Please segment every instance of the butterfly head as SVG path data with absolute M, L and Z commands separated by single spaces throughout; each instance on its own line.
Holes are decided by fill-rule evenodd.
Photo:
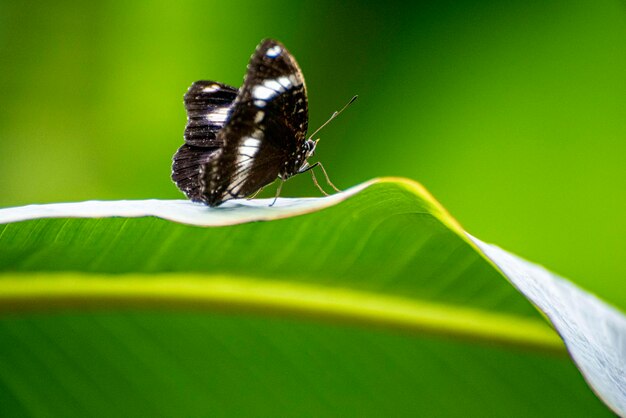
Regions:
M 301 152 L 302 158 L 302 163 L 294 174 L 297 174 L 305 172 L 309 170 L 311 166 L 308 162 L 308 158 L 313 157 L 318 140 L 314 140 L 309 139 L 303 143 Z
M 305 161 L 310 157 L 314 155 L 316 146 L 319 139 L 314 141 L 310 139 L 308 139 L 303 145 L 304 150 L 305 154 Z

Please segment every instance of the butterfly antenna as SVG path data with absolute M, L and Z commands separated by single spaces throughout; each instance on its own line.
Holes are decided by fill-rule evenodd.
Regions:
M 309 139 L 313 138 L 313 137 L 334 119 L 339 115 L 354 102 L 355 102 L 359 95 L 355 95 L 343 108 L 338 111 L 335 111 L 328 120 L 324 123 L 311 135 L 310 135 Z

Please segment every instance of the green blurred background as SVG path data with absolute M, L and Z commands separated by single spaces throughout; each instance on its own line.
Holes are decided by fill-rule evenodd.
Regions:
M 192 81 L 209 78 L 239 86 L 248 58 L 262 37 L 281 39 L 297 58 L 308 82 L 311 127 L 315 128 L 354 94 L 360 94 L 359 102 L 323 132 L 317 155 L 325 164 L 334 182 L 344 188 L 376 176 L 405 176 L 422 182 L 472 234 L 547 266 L 626 309 L 626 4 L 622 1 L 544 1 L 400 2 L 190 1 L 14 2 L 0 1 L 0 206 L 93 199 L 183 198 L 169 179 L 171 156 L 181 143 L 185 119 L 182 96 Z M 307 175 L 287 182 L 283 196 L 319 195 Z

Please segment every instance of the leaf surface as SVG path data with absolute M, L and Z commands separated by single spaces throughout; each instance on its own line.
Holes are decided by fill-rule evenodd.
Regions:
M 133 415 L 377 416 L 384 415 L 481 416 L 589 416 L 609 413 L 584 384 L 559 337 L 532 304 L 537 305 L 556 328 L 588 382 L 611 409 L 624 414 L 625 319 L 622 314 L 568 282 L 543 269 L 466 234 L 452 217 L 419 184 L 403 179 L 378 179 L 324 199 L 280 199 L 273 208 L 264 200 L 231 202 L 216 210 L 184 201 L 79 202 L 0 209 L 0 327 L 0 399 L 13 412 L 36 416 Z

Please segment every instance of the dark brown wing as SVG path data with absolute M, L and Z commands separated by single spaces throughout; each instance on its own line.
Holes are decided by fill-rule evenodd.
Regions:
M 238 90 L 235 88 L 218 82 L 201 80 L 203 81 L 197 81 L 191 85 L 184 97 L 184 102 L 188 119 L 184 135 L 186 144 L 204 147 L 221 146 L 221 143 L 216 143 L 216 136 L 218 131 L 222 129 L 229 117 L 233 102 L 236 99 Z
M 305 141 L 308 124 L 308 113 L 306 89 L 302 73 L 295 59 L 281 43 L 273 40 L 265 40 L 257 48 L 250 61 L 244 82 L 234 103 L 230 118 L 222 130 L 217 133 L 216 141 L 223 141 L 223 145 L 206 166 L 204 178 L 206 202 L 212 206 L 217 206 L 226 200 L 248 196 L 273 181 L 280 175 L 290 170 L 292 166 L 301 166 L 295 161 L 303 155 L 301 151 Z
M 217 133 L 223 128 L 230 116 L 232 106 L 237 94 L 237 89 L 221 83 L 210 81 L 196 81 L 188 90 L 184 97 L 184 102 L 187 113 L 188 119 L 184 134 L 185 144 L 179 148 L 173 159 L 172 178 L 178 188 L 186 194 L 188 198 L 194 201 L 204 201 L 202 179 L 201 173 L 204 167 L 215 155 L 217 150 L 223 146 L 223 141 L 217 139 Z

